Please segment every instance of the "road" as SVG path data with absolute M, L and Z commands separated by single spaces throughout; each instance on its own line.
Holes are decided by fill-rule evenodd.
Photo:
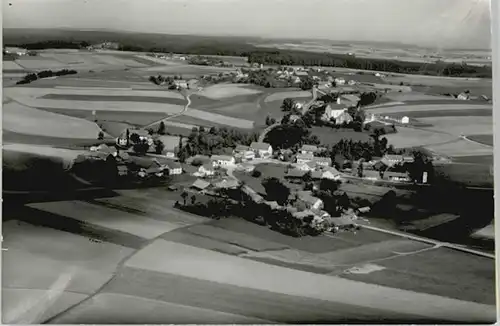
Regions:
M 186 97 L 187 102 L 183 108 L 183 110 L 177 113 L 161 119 L 153 122 L 142 128 L 145 129 L 146 129 L 160 123 L 164 121 L 167 121 L 176 117 L 181 116 L 188 110 L 191 103 L 191 101 L 190 96 L 193 94 L 188 94 Z

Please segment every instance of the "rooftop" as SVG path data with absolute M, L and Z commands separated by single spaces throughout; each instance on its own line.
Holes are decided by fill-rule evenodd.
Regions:
M 304 176 L 307 172 L 305 171 L 300 170 L 296 169 L 290 169 L 286 175 L 286 177 L 296 177 L 300 178 Z
M 210 186 L 210 183 L 200 179 L 197 179 L 192 185 L 192 187 L 203 190 Z
M 232 161 L 234 158 L 232 156 L 226 155 L 213 155 L 209 158 L 213 161 Z
M 252 149 L 261 150 L 268 150 L 271 145 L 267 143 L 261 142 L 252 142 L 251 147 Z
M 318 149 L 318 147 L 314 145 L 310 145 L 304 144 L 301 148 L 301 150 L 305 151 L 309 151 L 316 152 Z

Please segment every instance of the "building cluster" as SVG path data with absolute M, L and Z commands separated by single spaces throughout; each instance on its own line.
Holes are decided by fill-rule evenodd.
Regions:
M 361 177 L 367 180 L 378 181 L 403 182 L 411 182 L 411 178 L 407 172 L 392 171 L 394 167 L 402 165 L 406 163 L 414 163 L 414 157 L 403 155 L 395 155 L 387 154 L 380 158 L 374 158 L 368 162 L 361 160 L 353 163 L 351 171 L 353 176 L 359 177 L 360 170 L 362 173 Z M 425 177 L 424 182 L 425 184 Z

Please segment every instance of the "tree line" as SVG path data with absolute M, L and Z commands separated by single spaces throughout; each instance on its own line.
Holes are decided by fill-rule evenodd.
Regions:
M 50 70 L 46 70 L 36 73 L 31 73 L 27 74 L 24 78 L 16 83 L 16 84 L 20 85 L 21 84 L 28 84 L 38 79 L 48 78 L 50 77 L 68 75 L 77 74 L 77 70 L 72 70 L 65 69 L 58 71 L 54 72 Z
M 178 156 L 180 161 L 182 162 L 189 157 L 197 155 L 212 155 L 223 154 L 226 150 L 231 149 L 240 144 L 250 146 L 251 143 L 258 140 L 258 133 L 253 132 L 249 133 L 240 131 L 235 129 L 225 128 L 226 127 L 220 128 L 212 127 L 207 130 L 203 127 L 193 128 L 192 132 L 187 138 L 187 143 L 183 145 L 182 138 L 179 143 Z

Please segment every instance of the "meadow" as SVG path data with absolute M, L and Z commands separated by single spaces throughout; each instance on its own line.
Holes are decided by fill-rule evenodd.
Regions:
M 56 137 L 65 138 L 69 135 L 75 139 L 96 139 L 101 129 L 93 122 L 87 120 L 49 112 L 24 106 L 16 102 L 12 102 L 3 105 L 3 128 L 9 131 L 22 134 L 37 136 Z
M 482 133 L 478 134 L 468 134 L 467 137 L 469 139 L 476 142 L 490 146 L 493 146 L 493 134 L 487 133 L 483 134 Z

